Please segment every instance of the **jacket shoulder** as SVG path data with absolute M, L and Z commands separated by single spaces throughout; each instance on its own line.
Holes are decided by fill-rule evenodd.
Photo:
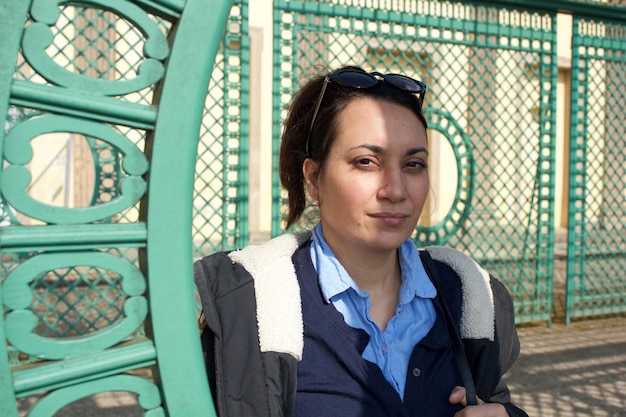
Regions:
M 230 259 L 244 267 L 253 277 L 257 307 L 257 319 L 261 352 L 273 352 L 289 354 L 299 361 L 302 357 L 304 340 L 300 290 L 292 260 L 293 254 L 303 242 L 311 237 L 308 233 L 297 234 L 293 233 L 280 236 L 261 245 L 249 246 L 239 251 L 232 252 L 228 255 Z
M 431 246 L 426 249 L 434 260 L 442 263 L 451 268 L 458 277 L 461 285 L 462 302 L 460 327 L 461 337 L 465 339 L 486 339 L 493 341 L 495 337 L 495 309 L 494 296 L 489 273 L 485 270 L 473 259 L 462 252 L 452 248 L 440 246 Z

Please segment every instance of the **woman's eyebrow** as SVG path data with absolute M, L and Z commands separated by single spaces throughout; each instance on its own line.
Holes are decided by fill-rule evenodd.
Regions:
M 385 152 L 385 148 L 381 147 L 383 146 L 368 144 L 361 144 L 351 148 L 351 150 L 355 150 L 360 148 L 364 148 L 378 154 L 384 154 Z
M 428 149 L 425 147 L 415 147 L 417 148 L 412 148 L 408 150 L 406 154 L 409 155 L 413 155 L 419 153 L 426 153 L 428 156 Z
M 386 154 L 386 149 L 381 146 L 377 145 L 369 144 L 362 144 L 351 148 L 352 150 L 356 149 L 363 148 L 367 149 L 377 154 Z M 428 156 L 428 149 L 425 147 L 417 147 L 413 148 L 410 148 L 406 153 L 407 156 L 414 155 L 418 153 L 426 153 Z

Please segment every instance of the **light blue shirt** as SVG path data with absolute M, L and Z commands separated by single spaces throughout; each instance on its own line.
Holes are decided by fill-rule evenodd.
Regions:
M 368 293 L 361 290 L 337 259 L 324 239 L 321 224 L 317 224 L 313 229 L 311 249 L 311 257 L 319 278 L 319 283 L 325 300 L 332 303 L 343 316 L 346 323 L 353 328 L 363 329 L 369 334 L 370 340 L 362 355 L 363 358 L 378 365 L 389 382 L 403 399 L 409 360 L 414 347 L 432 328 L 436 315 L 432 300 L 436 295 L 436 291 L 425 271 L 417 250 L 413 242 L 407 239 L 399 249 L 399 258 L 402 275 L 402 281 L 399 293 L 399 299 L 395 314 L 388 323 L 384 332 L 372 321 L 369 314 L 370 302 Z

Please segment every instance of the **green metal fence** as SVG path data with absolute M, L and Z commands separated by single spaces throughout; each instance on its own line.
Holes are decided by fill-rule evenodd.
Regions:
M 200 135 L 195 173 L 193 209 L 193 231 L 194 257 L 202 257 L 219 250 L 230 250 L 241 247 L 248 243 L 248 157 L 249 111 L 249 84 L 250 58 L 248 18 L 248 0 L 237 0 L 231 9 L 221 47 L 216 59 L 206 100 Z
M 277 1 L 275 13 L 275 126 L 281 125 L 280 116 L 290 101 L 291 94 L 315 67 L 331 68 L 347 64 L 356 64 L 382 72 L 399 72 L 424 80 L 428 87 L 425 106 L 431 129 L 431 147 L 442 149 L 431 167 L 456 165 L 457 176 L 446 175 L 439 182 L 442 187 L 456 181 L 453 199 L 447 212 L 418 228 L 415 238 L 419 245 L 450 245 L 468 252 L 504 280 L 513 293 L 519 322 L 551 320 L 551 263 L 553 256 L 554 140 L 556 79 L 557 75 L 555 13 L 535 13 L 498 6 L 475 5 L 452 2 L 381 2 L 377 9 L 364 6 L 358 1 L 345 1 L 340 4 L 284 1 Z M 280 230 L 281 200 L 276 194 L 274 233 Z M 444 147 L 451 147 L 450 157 L 445 156 Z M 443 194 L 445 190 L 440 188 L 434 194 Z M 277 128 L 274 143 L 279 141 Z
M 247 3 L 237 2 L 229 15 L 228 31 L 224 37 L 216 61 L 205 103 L 195 172 L 192 227 L 195 258 L 219 250 L 233 249 L 247 242 L 247 140 L 247 95 L 248 64 L 247 25 Z M 105 78 L 126 77 L 134 72 L 143 47 L 143 42 L 127 40 L 141 37 L 137 28 L 126 23 L 110 11 L 78 6 L 68 6 L 61 10 L 57 25 L 52 26 L 54 46 L 50 54 L 52 59 L 74 68 L 77 74 Z M 106 273 L 99 273 L 96 279 L 80 280 L 93 288 L 83 294 L 74 286 L 59 296 L 50 296 L 71 281 L 77 270 L 55 271 L 52 282 L 44 275 L 33 284 L 43 294 L 32 306 L 46 312 L 39 315 L 41 324 L 59 336 L 80 335 L 95 330 L 98 320 L 86 320 L 88 313 L 114 320 L 122 315 L 115 296 L 109 300 L 101 295 L 117 283 L 107 284 Z M 41 196 L 52 187 L 63 193 L 81 194 L 76 183 L 88 176 L 87 192 L 83 193 L 84 207 L 96 207 L 121 197 L 120 185 L 124 177 L 121 161 L 123 156 L 119 150 L 102 139 L 68 132 L 67 138 L 44 165 L 48 167 L 61 157 L 70 165 L 76 166 L 72 187 L 67 187 L 62 176 L 41 185 Z M 133 204 L 100 222 L 107 223 L 125 223 L 138 221 L 139 204 Z M 42 82 L 41 77 L 20 54 L 15 71 L 15 79 Z M 7 126 L 7 130 L 39 112 L 28 107 L 12 106 Z M 117 125 L 115 131 L 131 140 L 140 149 L 144 148 L 145 132 Z M 9 223 L 17 225 L 35 224 L 40 222 L 4 204 Z M 2 271 L 9 271 L 33 254 L 24 252 L 20 257 L 5 255 Z M 148 105 L 152 99 L 153 89 L 143 89 L 132 98 L 135 102 Z M 38 194 L 34 186 L 39 178 L 54 178 L 56 173 L 44 168 L 31 183 L 28 192 Z M 120 252 L 132 263 L 138 264 L 138 251 L 119 248 Z M 93 303 L 87 311 L 81 304 L 88 298 L 100 300 L 100 308 Z M 165 33 L 169 30 L 167 21 L 154 17 Z M 76 199 L 69 202 L 71 206 L 82 206 Z M 76 155 L 81 149 L 88 154 L 82 157 Z M 95 271 L 87 271 L 78 275 L 93 275 Z
M 621 11 L 621 20 L 613 22 L 592 17 L 576 16 L 573 21 L 572 70 L 572 104 L 569 189 L 569 225 L 567 262 L 566 322 L 575 317 L 626 312 L 626 168 L 626 6 Z
M 142 0 L 118 2 L 36 0 L 0 3 L 0 113 L 8 116 L 0 134 L 2 209 L 0 236 L 0 302 L 3 312 L 0 329 L 0 416 L 17 417 L 16 398 L 23 414 L 49 416 L 73 406 L 73 402 L 98 393 L 123 391 L 135 396 L 135 408 L 145 415 L 215 415 L 204 372 L 197 364 L 201 362 L 191 277 L 191 259 L 218 249 L 229 249 L 247 240 L 247 191 L 245 183 L 247 119 L 247 4 L 215 1 Z M 188 354 L 180 356 L 183 344 Z
M 249 68 L 248 3 L 243 0 L 232 5 L 222 40 L 215 43 L 216 57 L 199 121 L 200 137 L 196 151 L 189 148 L 191 110 L 187 98 L 155 108 L 163 91 L 156 91 L 174 36 L 172 25 L 182 25 L 181 36 L 197 48 L 222 3 L 191 0 L 79 1 L 35 0 L 0 3 L 0 113 L 7 116 L 0 140 L 3 161 L 0 230 L 0 300 L 4 308 L 0 336 L 0 366 L 0 415 L 15 416 L 15 400 L 52 388 L 51 394 L 31 407 L 31 415 L 47 415 L 81 397 L 103 391 L 124 390 L 146 395 L 139 406 L 148 416 L 165 414 L 162 395 L 168 397 L 169 415 L 194 415 L 212 407 L 204 397 L 192 399 L 156 378 L 142 379 L 145 368 L 160 362 L 165 381 L 200 377 L 194 357 L 175 360 L 186 337 L 172 337 L 167 328 L 195 336 L 192 313 L 177 295 L 186 293 L 191 258 L 240 247 L 248 243 L 248 162 Z M 343 0 L 335 2 L 274 1 L 273 165 L 277 166 L 278 141 L 285 112 L 294 91 L 309 74 L 349 64 L 422 78 L 428 86 L 425 111 L 429 120 L 434 196 L 414 237 L 419 245 L 448 245 L 467 251 L 503 280 L 513 294 L 519 323 L 552 320 L 557 164 L 557 11 L 573 15 L 569 151 L 566 155 L 568 202 L 566 319 L 626 311 L 626 172 L 624 166 L 626 142 L 626 6 L 606 2 L 568 1 L 379 1 Z M 284 201 L 274 169 L 272 235 L 280 234 Z M 150 132 L 158 131 L 158 110 L 169 115 L 163 126 L 174 139 L 157 148 Z M 150 302 L 159 304 L 147 329 L 143 327 Z M 179 90 L 203 77 L 186 79 L 179 67 Z M 456 175 L 436 171 L 437 166 L 456 167 Z M 108 364 L 100 369 L 89 368 L 93 358 Z M 57 165 L 81 174 L 64 176 Z M 133 375 L 113 376 L 116 371 L 133 369 Z M 189 49 L 186 59 L 207 54 Z M 189 195 L 183 185 L 193 170 Z M 71 178 L 70 182 L 50 182 L 49 178 Z M 179 21 L 189 6 L 188 23 Z M 146 203 L 151 196 L 151 224 Z M 181 281 L 174 295 L 170 286 Z M 314 222 L 314 207 L 307 218 Z
M 569 180 L 569 216 L 567 236 L 567 291 L 566 322 L 569 318 L 626 311 L 625 256 L 624 126 L 625 82 L 624 27 L 626 8 L 618 2 L 565 1 L 445 1 L 307 2 L 280 0 L 275 2 L 274 23 L 274 145 L 278 150 L 281 123 L 293 93 L 307 76 L 350 63 L 383 72 L 401 72 L 424 80 L 428 86 L 425 108 L 429 121 L 431 148 L 437 156 L 431 174 L 435 179 L 434 199 L 414 237 L 419 245 L 447 244 L 468 252 L 503 280 L 513 294 L 518 322 L 551 321 L 555 271 L 555 204 L 558 173 L 556 158 L 565 159 Z M 558 62 L 557 58 L 557 12 L 574 15 L 571 80 L 571 114 L 559 116 L 571 121 L 570 167 L 566 155 L 556 155 Z M 273 235 L 281 232 L 284 198 L 274 177 Z M 438 166 L 456 166 L 456 175 L 436 171 Z M 430 214 L 437 203 L 448 208 L 435 217 Z M 315 220 L 314 207 L 306 215 L 305 227 Z

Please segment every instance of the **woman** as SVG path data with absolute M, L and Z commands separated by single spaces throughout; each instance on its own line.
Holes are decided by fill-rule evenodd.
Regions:
M 347 67 L 309 81 L 296 96 L 286 120 L 280 152 L 280 178 L 289 198 L 287 228 L 297 222 L 307 205 L 307 195 L 318 207 L 320 220 L 310 233 L 286 234 L 260 246 L 251 246 L 237 252 L 213 254 L 196 263 L 195 274 L 207 323 L 203 336 L 208 374 L 220 416 L 430 416 L 527 416 L 510 402 L 509 393 L 501 378 L 520 353 L 510 297 L 505 288 L 466 256 L 449 248 L 429 248 L 428 253 L 416 249 L 411 239 L 429 191 L 427 132 L 421 107 L 426 87 L 422 82 L 397 74 L 368 73 L 358 67 Z M 462 367 L 472 372 L 464 383 Z M 472 401 L 474 389 L 478 396 L 477 405 Z

